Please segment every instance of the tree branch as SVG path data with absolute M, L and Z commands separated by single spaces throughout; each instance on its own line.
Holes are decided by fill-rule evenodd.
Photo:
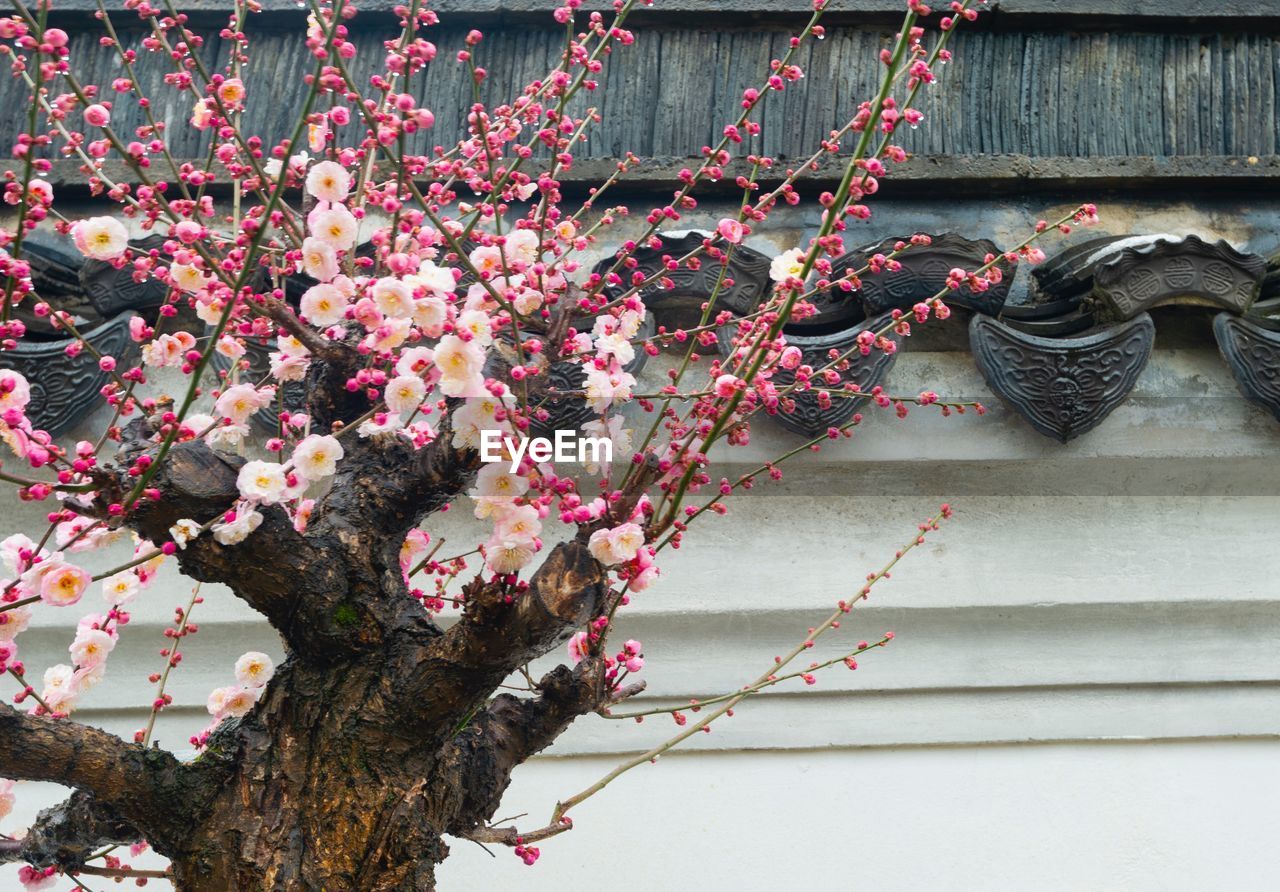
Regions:
M 236 595 L 267 617 L 296 653 L 327 661 L 378 645 L 389 631 L 388 622 L 363 595 L 352 590 L 357 579 L 341 556 L 340 544 L 324 536 L 297 533 L 287 515 L 277 506 L 264 506 L 260 526 L 238 544 L 222 545 L 208 532 L 191 541 L 175 555 L 183 572 L 195 580 L 226 583 Z M 238 498 L 237 475 L 245 459 L 216 452 L 200 439 L 174 445 L 151 483 L 161 491 L 161 499 L 141 504 L 126 521 L 142 535 L 158 543 L 171 539 L 169 530 L 179 519 L 191 519 L 202 524 L 227 512 Z
M 0 703 L 0 775 L 18 779 L 54 782 L 77 788 L 82 792 L 55 809 L 45 810 L 19 852 L 11 845 L 5 846 L 0 860 L 74 861 L 78 853 L 101 839 L 134 839 L 143 834 L 162 849 L 174 846 L 200 798 L 198 782 L 205 772 L 185 769 L 171 753 L 128 743 L 107 732 L 67 720 L 32 716 Z
M 65 867 L 74 867 L 83 864 L 97 849 L 110 844 L 132 844 L 141 840 L 144 835 L 109 808 L 98 802 L 89 792 L 77 791 L 63 803 L 42 811 L 22 839 L 0 840 L 0 863 L 25 861 L 39 867 L 55 864 Z
M 349 584 L 382 614 L 384 623 L 403 628 L 425 628 L 434 636 L 440 632 L 416 601 L 409 597 L 399 561 L 404 538 L 424 517 L 441 509 L 471 484 L 481 463 L 475 450 L 454 448 L 447 418 L 434 441 L 417 449 L 403 436 L 382 433 L 361 441 L 341 461 L 329 492 L 317 503 L 307 535 L 308 540 L 330 542 L 346 556 L 353 574 Z
M 0 703 L 0 774 L 18 779 L 58 782 L 91 791 L 104 801 L 127 803 L 135 792 L 159 781 L 161 773 L 174 771 L 180 763 L 170 754 L 161 750 L 149 750 L 130 744 L 107 732 L 67 720 L 58 720 L 20 712 L 7 704 Z
M 358 355 L 355 350 L 348 345 L 326 338 L 320 332 L 300 320 L 290 306 L 283 301 L 272 297 L 266 297 L 262 304 L 263 312 L 288 334 L 298 340 L 309 352 L 315 360 L 344 364 L 353 356 Z
M 561 664 L 539 680 L 540 696 L 522 699 L 507 693 L 498 695 L 457 735 L 444 752 L 437 772 L 459 785 L 463 795 L 444 831 L 473 839 L 478 833 L 491 841 L 507 843 L 507 836 L 515 840 L 515 829 L 492 831 L 484 825 L 497 810 L 515 767 L 552 744 L 575 719 L 598 708 L 607 698 L 603 683 L 603 666 L 598 658 L 590 658 L 573 669 Z
M 434 645 L 432 656 L 456 665 L 481 670 L 497 670 L 504 674 L 548 652 L 598 613 L 608 590 L 607 570 L 591 556 L 583 540 L 573 539 L 556 545 L 530 580 L 528 591 L 512 597 L 499 585 L 481 585 L 469 594 L 461 620 Z
M 509 594 L 503 585 L 476 580 L 468 589 L 465 609 L 459 622 L 439 637 L 420 643 L 410 658 L 393 663 L 400 670 L 393 680 L 396 701 L 405 705 L 403 722 L 418 733 L 434 735 L 434 742 L 443 743 L 453 726 L 474 712 L 514 669 L 544 655 L 599 612 L 608 590 L 606 569 L 591 557 L 583 541 L 573 540 L 557 545 L 530 580 L 528 590 L 518 595 Z

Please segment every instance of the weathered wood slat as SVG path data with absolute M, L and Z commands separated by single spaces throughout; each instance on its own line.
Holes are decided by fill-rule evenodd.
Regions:
M 1000 0 L 984 17 L 984 24 L 1023 24 L 1037 20 L 1078 24 L 1139 20 L 1159 26 L 1178 26 L 1187 18 L 1248 27 L 1252 22 L 1280 19 L 1280 12 L 1273 5 L 1252 0 L 1217 0 L 1213 4 L 1198 0 L 1165 0 L 1159 3 L 1137 0 Z M 652 9 L 638 8 L 632 15 L 640 22 L 664 21 L 674 14 L 701 20 L 771 21 L 803 19 L 812 12 L 812 0 L 656 0 Z M 543 23 L 562 0 L 433 0 L 432 9 L 444 16 L 466 15 L 472 25 L 487 25 L 496 22 Z M 838 0 L 826 14 L 830 21 L 886 22 L 900 20 L 904 5 L 898 0 Z M 232 0 L 183 0 L 175 5 L 195 21 L 214 20 L 229 15 L 234 7 Z M 301 18 L 307 5 L 296 0 L 259 0 L 266 17 L 277 19 Z M 97 11 L 97 0 L 57 0 L 54 15 L 66 17 Z M 402 0 L 356 0 L 357 8 L 370 16 L 387 16 Z M 612 11 L 612 0 L 586 0 L 582 11 Z M 133 13 L 120 11 L 121 18 L 127 20 Z
M 1016 154 L 1036 157 L 1259 156 L 1274 154 L 1280 144 L 1280 34 L 1184 34 L 1040 31 L 967 33 L 958 43 L 956 60 L 920 103 L 928 122 L 918 131 L 902 130 L 900 140 L 908 150 L 931 154 Z M 616 51 L 598 90 L 581 96 L 577 107 L 598 106 L 605 119 L 578 154 L 584 158 L 613 158 L 628 150 L 643 156 L 688 156 L 717 139 L 745 87 L 760 84 L 769 60 L 785 53 L 787 31 L 668 29 L 645 31 L 636 45 Z M 790 159 L 804 156 L 824 134 L 846 121 L 878 76 L 875 55 L 888 33 L 875 29 L 835 28 L 826 41 L 808 46 L 799 59 L 807 77 L 771 99 L 763 114 L 764 135 L 741 148 Z M 313 64 L 298 40 L 270 30 L 254 33 L 246 78 L 251 93 L 244 121 L 249 130 L 276 138 L 284 135 L 303 94 L 302 74 Z M 491 32 L 478 53 L 490 75 L 480 93 L 489 104 L 498 104 L 555 66 L 561 35 L 550 29 L 516 28 Z M 457 140 L 473 95 L 468 76 L 452 56 L 463 34 L 443 29 L 433 35 L 441 48 L 439 58 L 411 87 L 436 113 L 437 127 L 413 140 L 414 150 Z M 158 118 L 166 122 L 174 155 L 199 158 L 208 149 L 208 134 L 189 128 L 190 99 L 162 86 L 166 59 L 146 53 L 139 71 Z M 73 37 L 72 60 L 106 89 L 118 71 L 113 58 L 87 32 Z M 24 122 L 28 98 L 20 80 L 0 79 L 0 137 L 10 137 Z M 363 79 L 380 62 L 390 30 L 358 32 L 355 68 Z M 115 95 L 115 121 L 125 134 L 143 120 L 130 98 Z M 222 64 L 222 52 L 213 36 L 202 54 L 212 68 Z

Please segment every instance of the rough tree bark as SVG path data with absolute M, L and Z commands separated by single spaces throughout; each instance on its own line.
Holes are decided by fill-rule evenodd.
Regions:
M 449 854 L 442 835 L 472 836 L 491 820 L 515 766 L 551 743 L 573 720 L 605 703 L 602 666 L 594 660 L 557 668 L 541 680 L 537 696 L 493 695 L 510 672 L 554 648 L 601 610 L 608 595 L 607 574 L 586 550 L 585 535 L 554 547 L 521 595 L 478 580 L 468 587 L 466 608 L 457 624 L 443 631 L 408 593 L 397 558 L 406 533 L 469 486 L 480 463 L 473 451 L 454 449 L 446 421 L 438 439 L 420 451 L 393 435 L 345 439 L 346 456 L 328 493 L 317 505 L 306 533 L 298 533 L 279 508 L 265 509 L 262 525 L 241 544 L 226 547 L 203 535 L 177 554 L 182 571 L 198 580 L 224 583 L 276 627 L 289 654 L 254 709 L 242 719 L 223 722 L 198 760 L 189 764 L 70 721 L 33 717 L 0 705 L 0 775 L 61 782 L 77 789 L 67 803 L 43 813 L 25 840 L 0 844 L 0 859 L 73 868 L 102 843 L 147 840 L 173 863 L 174 882 L 183 890 L 432 890 L 435 867 Z M 237 498 L 236 473 L 242 460 L 193 441 L 174 445 L 153 483 L 164 496 L 131 512 L 126 522 L 145 537 L 166 542 L 170 525 L 185 517 L 204 522 L 225 512 Z M 317 343 L 309 379 L 310 411 L 326 426 L 351 420 L 369 407 L 344 390 L 352 356 L 336 345 Z M 147 423 L 135 423 L 122 452 L 157 448 Z M 101 475 L 101 485 L 126 489 L 130 482 L 120 471 Z M 278 307 L 271 310 L 284 327 L 293 327 Z

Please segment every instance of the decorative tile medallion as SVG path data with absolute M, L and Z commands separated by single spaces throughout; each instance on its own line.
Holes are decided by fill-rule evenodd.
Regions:
M 99 402 L 101 389 L 110 379 L 109 374 L 99 368 L 97 357 L 88 349 L 74 356 L 68 355 L 66 349 L 74 339 L 65 337 L 55 340 L 21 340 L 14 349 L 0 352 L 0 367 L 13 369 L 24 375 L 30 386 L 31 398 L 27 414 L 33 426 L 55 435 L 69 428 Z M 129 323 L 132 313 L 123 313 L 81 334 L 100 354 L 114 356 L 123 364 L 134 362 L 135 346 L 129 334 Z
M 990 387 L 1041 433 L 1065 442 L 1094 428 L 1127 397 L 1152 352 L 1155 328 L 1150 316 L 1144 313 L 1136 318 L 1078 338 L 1052 339 L 1025 334 L 999 321 L 975 314 L 970 324 L 970 343 L 975 360 Z
M 1145 246 L 1127 248 L 1098 267 L 1094 273 L 1094 297 L 1109 309 L 1114 318 L 1127 319 L 1152 308 L 1175 303 L 1218 307 L 1236 314 L 1244 314 L 1258 296 L 1267 264 L 1262 257 L 1238 251 L 1222 239 L 1211 244 L 1193 235 L 1182 239 L 1158 239 Z
M 1249 319 L 1235 317 L 1227 313 L 1220 313 L 1214 319 L 1214 331 L 1221 352 L 1231 368 L 1239 388 L 1247 398 L 1267 409 L 1280 421 L 1280 332 L 1259 326 Z

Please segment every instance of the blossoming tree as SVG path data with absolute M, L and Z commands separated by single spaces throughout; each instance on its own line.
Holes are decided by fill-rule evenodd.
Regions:
M 838 375 L 854 355 L 893 350 L 914 324 L 949 314 L 945 291 L 859 336 L 855 349 L 807 364 L 783 328 L 816 312 L 814 296 L 856 291 L 860 275 L 890 275 L 923 235 L 837 275 L 847 219 L 864 217 L 887 165 L 907 159 L 894 131 L 920 123 L 914 97 L 933 80 L 955 26 L 976 16 L 967 0 L 938 15 L 914 0 L 881 55 L 880 87 L 771 189 L 761 187 L 775 160 L 748 153 L 738 211 L 653 275 L 637 269 L 638 249 L 662 250 L 664 229 L 696 206 L 695 188 L 722 175 L 735 150 L 760 132 L 759 111 L 772 95 L 797 86 L 796 50 L 821 35 L 825 1 L 728 117 L 721 138 L 603 267 L 588 273 L 580 258 L 627 215 L 601 201 L 637 164 L 630 156 L 576 208 L 561 195 L 559 179 L 598 116 L 580 108 L 610 54 L 634 41 L 625 26 L 636 0 L 615 0 L 613 14 L 583 14 L 573 0 L 554 12 L 567 37 L 556 68 L 501 106 L 472 105 L 463 141 L 416 155 L 409 147 L 434 121 L 412 88 L 438 50 L 423 35 L 437 17 L 418 0 L 394 9 L 401 30 L 369 78 L 353 75 L 352 2 L 313 2 L 304 39 L 315 64 L 291 133 L 248 134 L 241 125 L 254 2 L 241 0 L 220 36 L 230 47 L 225 70 L 209 69 L 198 37 L 169 2 L 128 1 L 147 33 L 136 49 L 121 41 L 102 2 L 100 51 L 117 54 L 119 76 L 105 87 L 81 81 L 66 33 L 48 25 L 49 5 L 16 4 L 0 25 L 0 48 L 33 97 L 4 193 L 16 216 L 4 233 L 2 348 L 12 351 L 25 337 L 19 309 L 59 330 L 108 377 L 100 394 L 110 419 L 97 438 L 62 444 L 32 423 L 32 382 L 15 370 L 0 371 L 0 432 L 14 456 L 0 473 L 20 499 L 46 505 L 48 526 L 0 542 L 0 669 L 18 684 L 13 706 L 0 705 L 0 776 L 65 783 L 75 791 L 21 836 L 0 838 L 0 860 L 20 861 L 30 889 L 59 879 L 157 875 L 130 869 L 115 846 L 151 846 L 172 861 L 167 875 L 182 889 L 431 889 L 449 836 L 508 846 L 531 864 L 542 841 L 572 828 L 572 808 L 619 776 L 694 735 L 757 691 L 855 660 L 891 635 L 818 664 L 803 655 L 950 511 L 924 521 L 896 556 L 744 688 L 688 708 L 624 712 L 644 663 L 642 644 L 612 634 L 630 600 L 658 581 L 661 554 L 792 455 L 849 435 L 860 415 L 735 480 L 715 473 L 715 455 L 747 442 L 754 418 L 793 411 L 800 394 L 965 411 L 929 392 L 908 398 L 864 392 Z M 236 683 L 211 693 L 212 726 L 192 740 L 199 755 L 185 761 L 151 743 L 200 589 L 176 614 L 148 725 L 126 741 L 68 717 L 104 673 L 133 601 L 168 560 L 194 581 L 222 583 L 275 626 L 289 658 L 279 667 L 257 652 L 236 661 Z M 514 768 L 592 712 L 612 717 L 669 713 L 677 735 L 557 804 L 543 827 L 491 824 Z M 163 288 L 163 306 L 129 321 L 133 351 L 104 354 L 35 286 L 27 253 L 38 229 L 70 242 L 86 257 Z M 773 289 L 753 312 L 735 317 L 716 304 L 734 253 L 780 202 L 799 203 L 805 170 L 828 156 L 844 165 L 838 189 L 815 196 L 824 210 L 816 237 L 773 261 Z M 191 110 L 190 124 L 211 137 L 206 161 L 175 160 L 134 72 L 140 51 L 172 67 L 164 82 Z M 590 407 L 582 430 L 610 444 L 614 462 L 552 463 L 523 445 L 565 399 Z M 66 663 L 36 671 L 18 656 L 31 612 L 82 605 L 98 589 L 106 604 L 80 617 Z M 670 285 L 666 272 L 709 265 L 720 277 L 695 326 L 650 328 L 645 296 Z M 108 215 L 66 217 L 44 178 L 56 154 L 78 161 Z M 1040 234 L 1093 219 L 1088 205 L 972 270 L 953 269 L 948 286 L 983 290 L 1020 258 L 1037 259 Z M 428 519 L 454 504 L 484 520 L 491 533 L 459 556 L 438 555 Z M 643 393 L 629 368 L 639 353 L 676 357 L 665 385 Z M 455 56 L 477 85 L 486 78 L 474 30 Z M 118 566 L 93 576 L 76 562 L 88 550 L 120 553 Z M 270 376 L 252 379 L 245 351 L 270 344 Z M 132 102 L 147 122 L 130 135 L 112 122 Z M 528 664 L 558 650 L 566 659 L 537 679 Z M 481 461 L 486 431 L 507 449 L 500 462 Z M 125 222 L 160 237 L 149 248 L 130 241 Z M 573 364 L 576 384 L 552 384 L 549 368 Z M 12 781 L 0 785 L 0 814 L 10 810 Z M 213 183 L 230 184 L 230 201 L 214 203 Z M 122 162 L 130 176 L 112 180 L 106 161 Z

